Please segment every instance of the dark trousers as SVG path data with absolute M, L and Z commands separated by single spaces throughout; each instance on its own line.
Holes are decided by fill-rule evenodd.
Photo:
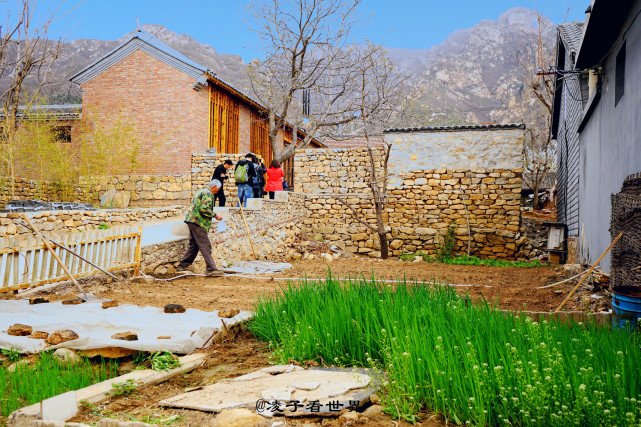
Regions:
M 224 207 L 226 202 L 226 199 L 223 186 L 221 187 L 218 192 L 214 195 L 213 204 L 215 207 L 216 201 L 217 198 L 219 201 L 219 205 L 220 207 Z
M 273 200 L 275 196 L 275 192 L 274 191 L 270 191 L 269 194 L 269 198 Z
M 207 267 L 206 268 L 207 272 L 215 271 L 217 268 L 211 254 L 211 243 L 209 239 L 207 230 L 197 224 L 191 223 L 187 223 L 190 231 L 190 239 L 188 248 L 178 267 L 183 269 L 189 267 L 194 261 L 199 251 L 200 251 L 205 261 Z
M 253 194 L 253 198 L 262 198 L 263 189 L 259 186 L 253 186 L 252 188 Z

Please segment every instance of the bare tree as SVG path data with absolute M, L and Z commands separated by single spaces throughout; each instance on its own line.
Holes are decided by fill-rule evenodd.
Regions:
M 359 101 L 357 84 L 360 70 L 355 64 L 361 63 L 382 49 L 369 43 L 358 46 L 351 43 L 351 32 L 354 27 L 357 8 L 362 0 L 264 0 L 253 3 L 250 7 L 254 16 L 254 29 L 259 35 L 264 45 L 266 59 L 253 61 L 250 65 L 250 79 L 255 93 L 268 109 L 269 136 L 274 158 L 282 162 L 294 155 L 295 150 L 307 147 L 313 138 L 326 137 L 335 137 L 341 133 L 341 127 L 360 119 L 367 119 L 387 107 L 378 104 L 388 102 L 389 98 L 367 98 L 365 106 Z M 293 143 L 281 150 L 278 141 L 278 133 L 291 127 Z M 305 136 L 299 143 L 297 136 L 300 128 L 305 130 Z
M 362 133 L 366 140 L 369 162 L 369 188 L 371 192 L 370 199 L 375 211 L 375 224 L 368 222 L 361 218 L 357 210 L 339 197 L 338 201 L 349 208 L 354 218 L 379 236 L 381 254 L 381 258 L 385 259 L 389 258 L 388 231 L 383 214 L 388 201 L 388 165 L 391 148 L 391 144 L 385 141 L 380 156 L 380 160 L 376 160 L 370 139 L 370 129 L 377 129 L 379 124 L 389 123 L 394 117 L 401 117 L 412 97 L 406 93 L 405 88 L 407 77 L 399 74 L 381 47 L 369 44 L 363 54 L 353 66 L 357 70 L 355 77 L 356 86 L 354 96 L 358 105 L 357 115 L 362 125 Z
M 550 132 L 555 77 L 553 72 L 548 71 L 554 59 L 554 45 L 548 41 L 551 29 L 547 20 L 537 11 L 537 18 L 528 41 L 520 54 L 516 56 L 516 66 L 527 88 L 535 97 L 537 101 L 536 105 L 528 105 L 522 118 L 527 127 L 524 149 L 524 169 L 523 180 L 533 193 L 533 208 L 538 209 L 539 199 L 538 194 L 541 185 L 554 166 L 555 154 L 555 145 Z
M 0 93 L 0 99 L 2 103 L 2 136 L 5 143 L 1 152 L 4 173 L 9 175 L 11 182 L 11 193 L 14 197 L 16 155 L 15 136 L 21 122 L 28 114 L 27 107 L 33 104 L 50 82 L 54 64 L 60 55 L 63 44 L 62 40 L 49 40 L 48 35 L 49 27 L 56 18 L 56 11 L 43 21 L 37 22 L 35 10 L 36 0 L 17 0 L 17 9 L 14 16 L 8 10 L 5 22 L 0 28 L 0 78 L 8 76 L 9 83 Z M 33 81 L 32 89 L 28 91 L 23 90 L 25 82 L 29 79 Z

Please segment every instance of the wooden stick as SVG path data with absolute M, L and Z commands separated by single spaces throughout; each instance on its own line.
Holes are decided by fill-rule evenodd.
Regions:
M 252 250 L 255 259 L 258 260 L 258 259 L 252 240 L 250 236 L 250 232 L 247 224 L 242 206 L 242 203 L 239 202 L 239 205 L 241 213 L 245 228 L 246 228 L 247 234 Z
M 569 293 L 557 308 L 554 312 L 560 311 L 563 306 L 569 299 L 578 288 L 586 279 L 592 271 L 599 263 L 602 259 L 611 249 L 622 236 L 624 232 L 621 232 L 614 240 L 598 259 L 590 268 L 585 275 L 573 289 Z
M 53 249 L 47 240 L 32 223 L 26 214 L 22 213 L 22 218 L 26 221 L 29 226 L 40 238 L 43 243 L 46 247 L 51 253 L 54 258 L 59 264 L 70 279 L 82 294 L 83 294 L 85 301 L 89 301 L 89 297 L 76 280 Z

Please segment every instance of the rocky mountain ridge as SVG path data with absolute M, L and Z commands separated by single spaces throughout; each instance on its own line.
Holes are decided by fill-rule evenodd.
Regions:
M 413 107 L 415 118 L 408 126 L 492 122 L 518 121 L 524 108 L 531 101 L 523 98 L 524 85 L 515 65 L 515 57 L 532 37 L 536 20 L 536 12 L 523 8 L 513 8 L 500 15 L 496 21 L 486 19 L 472 27 L 455 31 L 442 43 L 427 49 L 416 50 L 392 48 L 388 49 L 389 54 L 400 70 L 410 75 L 413 85 L 421 89 L 421 95 Z M 188 35 L 175 33 L 160 25 L 143 25 L 145 30 L 189 58 L 207 67 L 223 79 L 246 91 L 250 91 L 247 67 L 240 56 L 220 53 L 212 46 L 200 43 Z M 131 34 L 127 34 L 117 40 L 76 39 L 65 44 L 62 56 L 58 62 L 56 78 L 61 83 L 49 97 L 51 103 L 79 102 L 81 94 L 79 88 L 67 81 L 71 76 L 115 48 Z M 545 43 L 554 44 L 555 26 L 549 20 L 545 20 Z

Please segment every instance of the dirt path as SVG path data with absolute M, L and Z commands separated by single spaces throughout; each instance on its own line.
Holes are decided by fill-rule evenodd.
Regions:
M 344 278 L 363 276 L 370 279 L 372 271 L 377 278 L 392 280 L 404 277 L 408 280 L 430 281 L 466 285 L 485 285 L 481 287 L 475 286 L 456 287 L 461 294 L 468 293 L 477 299 L 481 294 L 489 301 L 497 301 L 503 309 L 547 311 L 555 308 L 563 298 L 564 292 L 554 293 L 557 288 L 535 289 L 563 278 L 563 269 L 545 267 L 537 268 L 517 268 L 470 266 L 458 266 L 394 260 L 337 259 L 329 264 L 319 260 L 295 262 L 293 268 L 279 274 L 259 279 L 229 276 L 220 278 L 193 276 L 180 278 L 172 281 L 157 281 L 151 284 L 130 284 L 133 294 L 124 286 L 116 282 L 94 281 L 86 285 L 86 290 L 105 298 L 142 306 L 148 305 L 161 307 L 169 303 L 177 303 L 186 307 L 209 311 L 222 308 L 236 308 L 250 311 L 257 296 L 276 292 L 288 282 L 272 278 L 292 277 L 326 278 L 329 266 L 333 275 Z M 74 288 L 68 287 L 48 295 L 53 300 L 74 298 L 76 293 Z M 3 298 L 14 298 L 4 294 Z

